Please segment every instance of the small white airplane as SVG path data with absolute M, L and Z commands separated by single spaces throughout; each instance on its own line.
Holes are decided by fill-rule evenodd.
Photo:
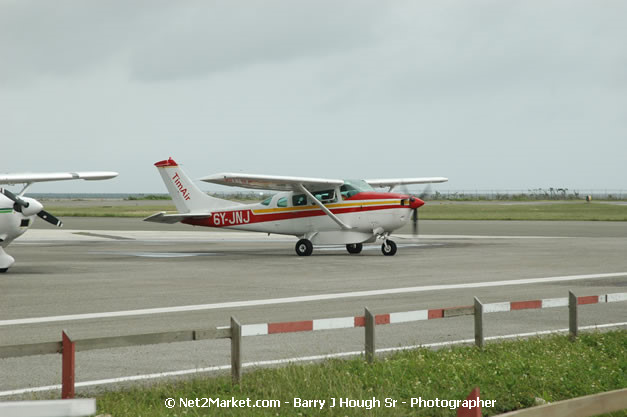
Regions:
M 382 253 L 389 257 L 396 253 L 398 246 L 389 238 L 391 232 L 405 225 L 413 214 L 414 225 L 417 220 L 417 209 L 425 203 L 421 199 L 411 195 L 390 192 L 395 186 L 410 184 L 424 184 L 446 182 L 448 178 L 440 177 L 396 179 L 346 180 L 226 173 L 212 175 L 199 179 L 205 182 L 245 188 L 281 191 L 262 202 L 253 204 L 243 204 L 209 196 L 198 188 L 180 168 L 172 158 L 155 163 L 179 213 L 175 214 L 157 213 L 143 220 L 170 224 L 179 222 L 190 225 L 233 229 L 295 236 L 299 238 L 294 249 L 299 256 L 310 256 L 314 245 L 333 244 L 344 245 L 349 253 L 356 254 L 361 252 L 363 244 L 382 240 Z M 388 187 L 387 192 L 376 192 L 373 187 Z
M 7 254 L 4 250 L 11 242 L 24 233 L 32 225 L 35 215 L 58 227 L 63 226 L 61 221 L 43 209 L 43 205 L 35 199 L 23 196 L 32 183 L 40 182 L 83 179 L 87 180 L 102 180 L 116 177 L 119 173 L 113 172 L 69 172 L 66 173 L 0 174 L 0 184 L 25 184 L 22 190 L 16 194 L 4 188 L 0 188 L 0 273 L 6 272 L 14 262 L 14 258 Z

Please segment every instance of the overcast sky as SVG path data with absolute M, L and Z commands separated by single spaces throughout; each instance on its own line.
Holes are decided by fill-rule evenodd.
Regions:
M 0 172 L 115 170 L 121 175 L 112 181 L 37 184 L 31 192 L 166 192 L 152 163 L 172 156 L 194 178 L 223 171 L 335 178 L 381 178 L 447 176 L 450 183 L 435 189 L 519 189 L 565 187 L 572 189 L 627 189 L 627 1 L 447 1 L 344 1 L 338 0 L 286 1 L 140 1 L 0 0 Z

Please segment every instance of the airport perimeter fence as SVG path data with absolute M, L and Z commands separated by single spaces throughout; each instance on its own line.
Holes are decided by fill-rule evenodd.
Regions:
M 479 349 L 485 345 L 484 324 L 484 315 L 494 313 L 520 310 L 569 307 L 569 334 L 574 341 L 579 333 L 578 319 L 578 306 L 585 305 L 627 301 L 627 292 L 599 295 L 577 296 L 570 291 L 568 297 L 518 301 L 509 301 L 483 304 L 478 298 L 474 297 L 474 305 L 378 314 L 374 314 L 366 307 L 363 316 L 354 316 L 297 321 L 253 324 L 242 324 L 232 316 L 230 326 L 202 329 L 83 339 L 73 339 L 67 330 L 63 330 L 61 341 L 4 346 L 0 346 L 0 359 L 48 354 L 62 354 L 62 399 L 73 398 L 75 393 L 75 354 L 80 351 L 179 342 L 219 339 L 231 339 L 231 376 L 234 384 L 240 383 L 242 375 L 242 337 L 287 333 L 365 327 L 364 350 L 365 361 L 372 362 L 375 358 L 376 349 L 375 326 L 473 315 L 474 321 L 475 344 Z

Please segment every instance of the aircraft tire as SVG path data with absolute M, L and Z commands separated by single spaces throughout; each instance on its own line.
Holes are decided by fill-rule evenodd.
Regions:
M 388 256 L 393 256 L 396 254 L 397 250 L 397 246 L 394 241 L 388 240 L 382 244 L 382 251 L 383 255 Z
M 301 239 L 296 243 L 295 250 L 298 256 L 309 256 L 312 254 L 313 250 L 313 245 L 310 240 L 306 239 Z
M 351 254 L 359 254 L 362 250 L 363 246 L 362 243 L 357 243 L 355 244 L 347 244 L 346 247 L 347 251 Z
M 6 273 L 8 269 L 9 268 L 1 268 L 0 271 L 0 273 Z

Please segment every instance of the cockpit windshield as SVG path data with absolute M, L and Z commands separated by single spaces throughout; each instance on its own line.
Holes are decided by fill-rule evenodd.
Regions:
M 374 191 L 373 187 L 371 187 L 368 183 L 363 180 L 344 180 L 344 184 L 340 187 L 340 191 L 344 199 L 345 198 L 349 198 L 358 193 L 363 192 L 370 191 Z

